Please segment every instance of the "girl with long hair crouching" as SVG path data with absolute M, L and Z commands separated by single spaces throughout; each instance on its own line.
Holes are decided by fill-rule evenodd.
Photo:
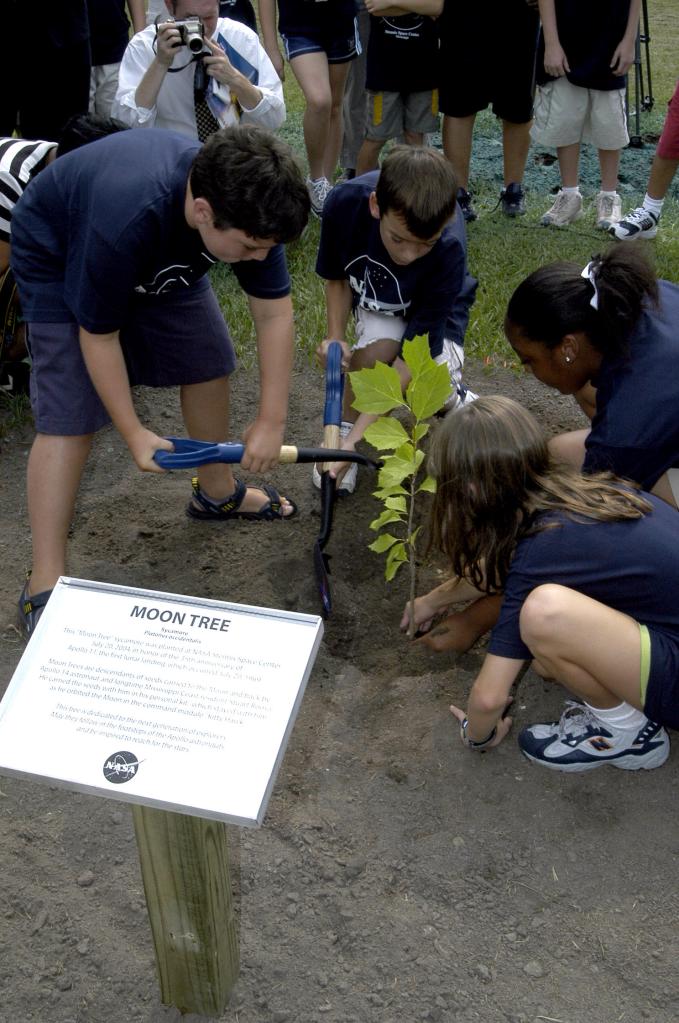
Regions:
M 432 544 L 447 557 L 455 577 L 423 598 L 432 611 L 455 601 L 501 594 L 500 613 L 491 633 L 487 655 L 471 691 L 466 711 L 452 705 L 463 743 L 473 752 L 493 748 L 508 734 L 512 721 L 506 714 L 513 685 L 525 661 L 532 658 L 537 672 L 569 689 L 579 702 L 569 702 L 559 722 L 528 726 L 519 735 L 519 746 L 529 759 L 560 771 L 583 771 L 606 764 L 630 770 L 662 766 L 669 753 L 669 739 L 663 725 L 679 728 L 679 514 L 665 502 L 606 472 L 584 476 L 573 467 L 553 460 L 540 427 L 530 414 L 511 399 L 493 395 L 456 410 L 445 419 L 435 439 L 430 465 L 438 484 L 433 510 Z

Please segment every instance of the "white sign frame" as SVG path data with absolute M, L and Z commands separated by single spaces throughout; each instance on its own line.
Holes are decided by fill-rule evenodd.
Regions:
M 23 778 L 36 778 L 77 791 L 246 826 L 261 824 L 323 635 L 323 620 L 317 616 L 64 577 L 56 586 L 0 704 L 0 773 Z

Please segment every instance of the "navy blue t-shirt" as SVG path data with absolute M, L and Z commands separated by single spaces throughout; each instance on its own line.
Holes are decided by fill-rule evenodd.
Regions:
M 303 36 L 305 30 L 322 29 L 334 23 L 339 19 L 343 19 L 354 16 L 356 9 L 355 0 L 278 0 L 279 22 L 279 30 L 281 34 L 287 34 L 292 36 L 299 35 Z
M 630 352 L 628 357 L 604 360 L 593 384 L 597 387 L 596 412 L 586 444 L 584 471 L 611 471 L 619 476 L 633 480 L 647 490 L 651 489 L 668 468 L 679 467 L 679 286 L 659 280 L 660 305 L 658 309 L 647 305 L 630 338 Z
M 625 88 L 626 76 L 615 76 L 610 69 L 611 60 L 626 31 L 631 0 L 555 0 L 555 10 L 559 40 L 568 60 L 570 71 L 565 75 L 572 84 L 585 88 L 607 91 Z M 553 79 L 544 71 L 544 37 L 541 31 L 537 59 L 536 74 L 537 84 L 542 85 Z
M 372 91 L 408 93 L 432 90 L 438 86 L 438 53 L 439 45 L 437 22 L 430 17 L 410 13 L 399 17 L 371 16 L 366 62 L 366 88 Z
M 220 17 L 235 20 L 249 27 L 257 33 L 257 25 L 255 13 L 252 4 L 249 0 L 219 0 L 219 13 Z
M 588 520 L 575 521 L 560 513 L 548 513 L 545 518 L 561 524 L 524 538 L 518 543 L 510 568 L 498 621 L 492 631 L 488 651 L 494 655 L 514 659 L 528 659 L 532 654 L 520 638 L 519 615 L 524 602 L 533 589 L 547 583 L 563 585 L 627 615 L 650 628 L 679 641 L 679 513 L 664 502 L 648 494 L 642 494 L 653 506 L 653 511 L 639 519 L 611 522 Z
M 96 66 L 120 62 L 128 42 L 130 26 L 126 12 L 126 0 L 87 0 L 90 34 L 92 65 Z
M 201 144 L 184 136 L 156 129 L 134 129 L 112 135 L 60 158 L 40 173 L 14 209 L 12 224 L 12 260 L 25 320 L 39 322 L 76 322 L 91 333 L 109 333 L 121 328 L 134 295 L 158 296 L 191 285 L 204 276 L 215 260 L 203 247 L 199 233 L 188 226 L 183 209 L 191 164 Z M 274 247 L 265 260 L 233 263 L 233 269 L 246 294 L 261 298 L 277 298 L 290 293 L 290 283 L 282 244 Z
M 316 272 L 327 280 L 348 280 L 351 287 L 353 304 L 379 314 L 404 317 L 407 323 L 404 340 L 428 333 L 430 349 L 433 358 L 441 354 L 444 337 L 462 344 L 477 284 L 467 268 L 464 220 L 458 210 L 433 248 L 423 256 L 407 266 L 400 266 L 392 261 L 381 240 L 379 222 L 370 214 L 369 197 L 376 187 L 380 171 L 374 171 L 334 187 L 324 206 Z

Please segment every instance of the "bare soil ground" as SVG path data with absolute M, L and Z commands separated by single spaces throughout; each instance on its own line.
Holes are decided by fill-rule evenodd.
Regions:
M 496 1023 L 669 1023 L 679 1016 L 677 974 L 677 756 L 661 770 L 637 775 L 608 768 L 580 776 L 564 776 L 529 765 L 510 737 L 497 751 L 474 757 L 462 748 L 446 707 L 463 701 L 483 657 L 483 646 L 460 658 L 410 648 L 398 629 L 407 580 L 384 584 L 382 560 L 366 550 L 376 506 L 365 474 L 354 498 L 338 506 L 331 543 L 334 608 L 265 821 L 258 831 L 229 829 L 240 918 L 242 973 L 223 1021 L 241 1023 L 412 1023 L 419 1020 Z M 177 1010 L 161 1006 L 130 813 L 124 805 L 35 783 L 0 778 L 0 1023 L 156 1023 L 179 1020 Z M 255 604 L 318 612 L 310 550 L 319 525 L 318 503 L 305 468 L 281 467 L 273 479 L 300 503 L 300 515 L 289 523 L 216 525 L 191 522 L 182 515 L 189 489 L 188 472 L 156 478 L 139 476 L 114 432 L 100 435 L 73 525 L 71 575 Z M 23 477 L 31 436 L 28 430 L 2 440 L 0 627 L 0 693 L 24 650 L 12 622 L 29 549 Z M 507 370 L 490 374 L 472 366 L 468 381 L 480 392 L 512 394 L 532 409 L 551 432 L 583 424 L 574 404 Z M 288 439 L 312 444 L 320 437 L 321 380 L 317 370 L 302 364 L 296 369 Z M 562 693 L 528 673 L 516 699 L 515 728 L 559 715 Z M 138 400 L 144 419 L 165 434 L 182 432 L 176 397 L 144 391 Z M 234 438 L 247 420 L 256 397 L 255 373 L 240 373 L 235 381 Z M 425 568 L 421 587 L 434 579 L 434 568 Z

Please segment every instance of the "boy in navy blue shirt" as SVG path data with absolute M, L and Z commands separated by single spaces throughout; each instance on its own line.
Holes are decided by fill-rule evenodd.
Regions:
M 365 139 L 358 156 L 356 171 L 358 176 L 377 167 L 380 150 L 388 140 L 401 137 L 409 145 L 423 145 L 425 135 L 438 130 L 438 72 L 439 40 L 436 19 L 443 9 L 443 0 L 403 0 L 397 7 L 382 0 L 367 0 L 366 5 L 371 15 L 366 64 L 366 88 L 368 92 L 368 113 Z
M 28 464 L 28 495 L 33 541 L 33 571 L 20 600 L 20 623 L 30 635 L 58 577 L 65 572 L 66 543 L 79 485 L 95 431 L 113 420 L 141 471 L 159 471 L 152 456 L 172 445 L 139 422 L 129 385 L 181 386 L 182 408 L 188 435 L 217 442 L 228 438 L 229 375 L 236 364 L 232 343 L 206 273 L 217 260 L 231 264 L 246 294 L 257 333 L 262 399 L 255 419 L 245 432 L 244 468 L 262 472 L 276 464 L 287 413 L 288 384 L 293 348 L 293 324 L 290 285 L 282 243 L 298 237 L 308 218 L 309 200 L 300 170 L 290 149 L 265 131 L 251 126 L 235 126 L 216 132 L 203 148 L 197 140 L 153 129 L 124 131 L 66 156 L 43 171 L 17 204 L 13 215 L 12 262 L 28 330 L 32 360 L 31 397 L 37 433 Z M 295 508 L 269 487 L 251 489 L 235 479 L 227 465 L 201 468 L 187 512 L 193 519 L 287 518 Z
M 331 340 L 339 340 L 344 348 L 344 366 L 352 371 L 374 366 L 377 361 L 393 363 L 407 384 L 407 368 L 399 356 L 403 341 L 428 334 L 432 358 L 449 367 L 451 379 L 450 406 L 464 402 L 469 395 L 461 381 L 464 336 L 477 284 L 467 267 L 464 219 L 456 211 L 456 181 L 449 163 L 439 151 L 426 147 L 396 146 L 385 159 L 381 169 L 336 186 L 329 197 L 323 221 L 316 270 L 326 281 L 327 337 L 318 350 L 322 360 Z M 369 421 L 351 409 L 353 397 L 348 381 L 345 390 L 342 430 L 343 447 L 351 449 L 361 437 Z M 338 488 L 352 493 L 357 476 L 354 465 L 345 472 Z M 355 317 L 356 341 L 352 349 L 345 339 L 351 311 Z

